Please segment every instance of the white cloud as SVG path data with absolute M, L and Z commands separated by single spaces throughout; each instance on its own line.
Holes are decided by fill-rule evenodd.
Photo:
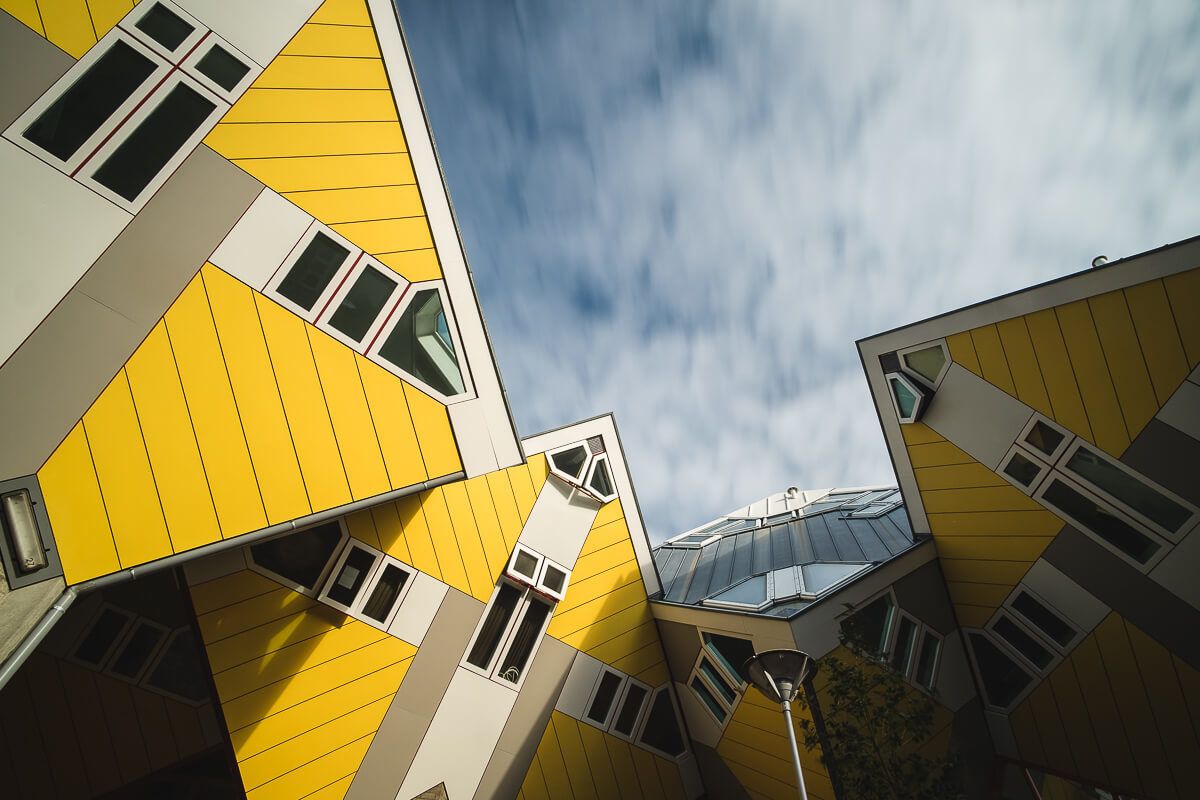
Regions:
M 400 5 L 509 393 L 522 432 L 530 433 L 608 410 L 615 410 L 651 535 L 656 540 L 791 484 L 809 488 L 890 481 L 890 466 L 853 343 L 854 339 L 1086 267 L 1092 256 L 1132 254 L 1200 232 L 1199 16 L 1192 3 L 744 3 L 518 3 L 514 8 L 414 2 Z

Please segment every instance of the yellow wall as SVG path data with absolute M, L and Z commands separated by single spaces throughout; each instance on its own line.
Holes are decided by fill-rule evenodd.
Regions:
M 1196 721 L 1200 719 L 1200 673 L 1114 611 L 1099 624 L 1009 716 L 1022 761 L 1139 796 L 1159 798 L 1191 798 L 1200 782 L 1200 748 Z
M 618 499 L 603 506 L 597 515 L 574 568 L 565 598 L 557 605 L 547 631 L 551 636 L 653 686 L 661 685 L 669 679 L 662 648 L 650 609 L 621 505 Z
M 670 798 L 680 800 L 686 796 L 678 766 L 673 762 L 555 710 L 544 733 L 518 796 L 524 800 L 559 800 L 563 798 L 602 800 L 620 797 Z
M 119 21 L 135 4 L 130 0 L 0 0 L 0 9 L 4 10 L 66 52 L 78 59 Z
M 462 469 L 445 407 L 215 267 L 206 264 L 38 473 L 68 582 L 73 583 L 345 503 Z

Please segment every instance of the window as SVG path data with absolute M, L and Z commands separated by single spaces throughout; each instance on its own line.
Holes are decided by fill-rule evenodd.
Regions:
M 967 637 L 975 666 L 985 697 L 985 703 L 1004 712 L 1012 707 L 1023 694 L 1033 683 L 1033 677 L 1010 656 L 981 632 L 968 632 Z
M 587 485 L 596 495 L 602 498 L 608 498 L 615 497 L 615 491 L 605 456 L 597 456 L 593 461 Z
M 328 325 L 354 343 L 362 343 L 367 335 L 377 324 L 382 325 L 383 319 L 381 312 L 400 288 L 401 282 L 365 261 L 346 283 L 345 293 L 334 297 L 332 314 L 328 318 Z
M 892 647 L 890 662 L 893 669 L 908 677 L 912 663 L 912 657 L 915 652 L 919 625 L 912 617 L 901 612 L 897 628 L 895 641 Z
M 921 642 L 917 655 L 915 670 L 912 676 L 917 684 L 929 691 L 933 691 L 935 684 L 937 667 L 941 650 L 942 638 L 926 627 L 922 635 Z
M 552 450 L 547 453 L 551 474 L 571 485 L 581 489 L 587 494 L 605 504 L 618 496 L 602 437 L 594 437 L 586 442 L 575 443 Z
M 1054 656 L 1051 651 L 1025 629 L 1010 616 L 1001 612 L 991 624 L 991 630 L 1006 642 L 1038 671 L 1044 672 L 1054 660 Z
M 599 680 L 587 705 L 586 718 L 603 728 L 607 726 L 618 695 L 623 686 L 624 680 L 621 674 L 611 670 L 603 669 Z
M 1042 480 L 1051 468 L 1039 459 L 1026 451 L 1020 445 L 1014 445 L 1002 461 L 1000 468 L 1000 475 L 1030 495 L 1039 487 Z
M 385 630 L 389 627 L 416 573 L 412 568 L 357 540 L 351 540 L 343 550 L 328 578 L 318 599 L 378 628 Z
M 135 8 L 11 126 L 5 136 L 126 210 L 136 212 L 177 167 L 262 69 L 174 4 L 161 0 Z
M 903 373 L 888 373 L 885 377 L 896 412 L 901 423 L 912 423 L 918 420 L 924 412 L 928 399 L 928 392 Z
M 394 324 L 380 336 L 381 344 L 373 352 L 384 364 L 401 371 L 407 377 L 413 379 L 422 387 L 429 387 L 437 396 L 450 397 L 463 394 L 466 390 L 440 284 L 421 283 L 410 286 L 406 298 L 401 300 L 403 310 L 396 316 Z
M 334 279 L 351 255 L 352 245 L 339 237 L 335 239 L 333 233 L 314 226 L 296 248 L 294 260 L 285 263 L 278 273 L 278 281 L 269 287 L 277 297 L 283 298 L 291 308 L 310 322 L 314 321 L 317 313 L 326 304 L 318 302 L 328 298 L 335 286 Z
M 621 699 L 618 713 L 614 716 L 609 731 L 620 737 L 628 740 L 632 737 L 646 704 L 646 700 L 650 692 L 649 687 L 629 677 L 626 682 L 625 691 Z
M 1022 588 L 1014 594 L 1007 604 L 1009 608 L 1062 649 L 1068 647 L 1079 633 L 1047 604 L 1027 590 Z
M 570 574 L 566 568 L 523 545 L 516 544 L 505 574 L 516 582 L 558 600 L 563 599 Z
M 753 654 L 753 646 L 750 641 L 704 631 L 701 635 L 703 645 L 689 680 L 689 686 L 703 705 L 720 725 L 724 725 L 736 706 L 744 683 L 736 667 L 730 662 L 731 658 L 743 662 Z
M 1098 540 L 1112 551 L 1142 567 L 1148 568 L 1162 556 L 1162 543 L 1140 531 L 1130 519 L 1089 492 L 1063 478 L 1051 476 L 1035 496 L 1060 516 L 1075 524 Z
M 200 666 L 204 657 L 198 646 L 193 632 L 188 628 L 182 628 L 175 631 L 146 673 L 141 685 L 163 694 L 194 705 L 202 704 L 209 699 L 209 686 Z
M 76 644 L 71 657 L 74 661 L 89 667 L 100 669 L 106 665 L 118 641 L 122 640 L 134 621 L 134 615 L 116 607 L 106 604 L 101 607 Z
M 160 624 L 141 618 L 136 621 L 125 638 L 118 646 L 114 656 L 107 667 L 107 672 L 134 683 L 138 682 L 149 663 L 169 634 L 169 630 Z
M 519 689 L 551 615 L 557 596 L 548 596 L 544 584 L 545 564 L 553 562 L 523 547 L 518 547 L 505 574 L 501 579 L 476 630 L 473 641 L 463 662 L 465 666 L 504 685 Z M 540 575 L 539 583 L 531 586 L 526 578 L 528 574 Z M 510 576 L 518 561 L 522 562 L 517 572 L 522 577 L 515 579 Z M 565 590 L 568 572 L 555 565 L 562 573 L 562 585 Z M 535 555 L 534 563 L 522 558 L 522 554 Z
M 947 371 L 951 362 L 945 343 L 942 340 L 900 350 L 897 355 L 905 371 L 932 389 L 936 389 Z
M 741 668 L 755 653 L 752 642 L 747 639 L 710 632 L 702 632 L 701 636 L 704 649 L 708 651 L 711 656 L 719 662 L 729 676 L 740 686 L 744 684 L 740 673 Z
M 1065 446 L 1074 437 L 1066 431 L 1041 415 L 1035 414 L 1025 428 L 1020 437 L 1020 442 L 1033 450 L 1050 463 L 1055 462 Z
M 842 631 L 846 638 L 888 665 L 916 686 L 931 692 L 935 689 L 943 637 L 921 621 L 897 608 L 893 594 L 888 590 L 845 618 L 842 623 Z
M 881 656 L 886 653 L 890 642 L 893 622 L 896 611 L 895 603 L 891 593 L 887 592 L 871 601 L 848 617 L 842 623 L 842 629 L 847 638 L 870 654 Z
M 678 713 L 669 691 L 669 686 L 663 686 L 656 691 L 650 704 L 650 708 L 638 739 L 639 743 L 672 758 L 677 758 L 683 754 L 685 750 Z
M 347 535 L 339 521 L 331 521 L 297 532 L 288 534 L 250 545 L 247 551 L 249 565 L 254 569 L 305 595 L 315 597 Z

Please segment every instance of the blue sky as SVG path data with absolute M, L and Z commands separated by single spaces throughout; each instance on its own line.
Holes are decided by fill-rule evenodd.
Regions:
M 789 485 L 811 488 L 893 481 L 891 469 L 854 346 L 855 339 L 1084 268 L 1099 252 L 1115 259 L 1200 233 L 1200 8 L 1193 2 L 766 2 L 703 0 L 533 2 L 397 0 L 450 190 L 518 426 L 523 436 L 607 411 L 615 412 L 651 538 L 656 541 Z

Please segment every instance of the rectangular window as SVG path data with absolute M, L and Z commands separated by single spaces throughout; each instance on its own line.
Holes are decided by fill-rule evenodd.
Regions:
M 1161 533 L 1175 538 L 1190 526 L 1196 512 L 1182 501 L 1148 481 L 1134 474 L 1127 467 L 1081 443 L 1067 457 L 1062 467 L 1064 471 L 1115 501 L 1124 510 L 1131 513 Z
M 477 633 L 474 645 L 467 658 L 468 663 L 482 670 L 489 671 L 496 653 L 506 634 L 513 618 L 522 599 L 522 590 L 506 582 L 502 581 L 491 603 L 481 628 Z
M 1014 445 L 1002 461 L 999 472 L 1005 478 L 1028 494 L 1032 494 L 1040 485 L 1046 474 L 1050 471 L 1050 467 L 1040 459 L 1018 445 Z
M 918 632 L 918 624 L 910 617 L 905 614 L 901 614 L 897 629 L 896 641 L 893 646 L 890 662 L 893 668 L 902 675 L 909 676 L 912 663 L 912 656 L 916 645 Z
M 352 607 L 377 561 L 377 556 L 361 546 L 351 543 L 325 592 L 325 596 L 334 603 L 347 607 Z
M 718 700 L 710 688 L 698 676 L 694 676 L 691 681 L 690 686 L 702 703 L 712 714 L 718 723 L 723 725 L 728 715 L 728 713 L 723 706 Z
M 162 2 L 154 2 L 133 24 L 133 28 L 164 49 L 166 54 L 172 54 L 181 51 L 197 31 L 197 26 L 186 20 L 180 11 Z
M 274 292 L 294 305 L 305 319 L 312 321 L 314 310 L 319 308 L 318 301 L 332 291 L 334 279 L 352 253 L 350 247 L 334 238 L 326 231 L 315 229 L 306 241 L 302 240 L 295 259 L 280 270 L 282 276 L 274 288 Z
M 699 671 L 717 691 L 727 704 L 733 704 L 737 697 L 737 693 L 713 664 L 705 658 L 700 661 Z
M 512 636 L 498 669 L 498 678 L 513 684 L 519 685 L 551 613 L 552 607 L 549 603 L 534 597 L 528 597 L 525 611 Z
M 1154 539 L 1140 531 L 1120 513 L 1060 478 L 1052 476 L 1038 493 L 1038 499 L 1091 535 L 1099 539 L 1113 550 L 1143 567 L 1147 567 L 1161 555 L 1162 545 Z
M 362 608 L 362 613 L 375 621 L 386 625 L 412 573 L 402 569 L 398 564 L 390 563 L 384 566 L 372 590 Z
M 991 626 L 993 631 L 1005 641 L 1018 653 L 1025 658 L 1036 668 L 1040 671 L 1044 671 L 1054 659 L 1053 654 L 1036 639 L 1022 628 L 1007 615 L 1001 614 Z
M 641 714 L 650 690 L 647 687 L 630 679 L 627 683 L 626 691 L 620 705 L 620 709 L 612 724 L 611 731 L 624 738 L 631 738 Z
M 607 726 L 610 714 L 623 683 L 623 679 L 620 674 L 607 670 L 602 670 L 599 681 L 594 691 L 586 713 L 588 719 L 602 726 Z
M 969 631 L 967 638 L 971 646 L 974 660 L 987 703 L 996 708 L 1003 710 L 1009 709 L 1033 682 L 1032 676 L 1021 667 L 983 633 Z
M 399 283 L 372 266 L 366 265 L 354 281 L 329 318 L 328 324 L 336 330 L 355 342 L 361 343 L 398 287 Z
M 169 629 L 145 619 L 139 619 L 119 647 L 107 670 L 111 674 L 136 683 L 149 663 L 169 634 Z
M 75 647 L 72 658 L 81 663 L 97 669 L 103 667 L 117 644 L 124 636 L 129 627 L 133 624 L 134 617 L 126 611 L 106 604 L 99 611 Z
M 1032 625 L 1061 647 L 1067 647 L 1077 635 L 1077 632 L 1058 615 L 1045 604 L 1023 589 L 1016 594 L 1010 604 L 1011 608 Z
M 509 687 L 519 689 L 540 643 L 554 607 L 553 599 L 542 596 L 535 588 L 515 583 L 505 576 L 500 581 L 476 630 L 474 640 L 463 663 L 475 671 Z
M 214 42 L 205 46 L 195 65 L 195 70 L 216 85 L 227 92 L 234 92 L 251 72 L 250 66 L 235 56 L 225 47 Z
M 864 606 L 843 621 L 842 628 L 846 637 L 872 655 L 879 656 L 887 652 L 895 611 L 895 605 L 890 593 L 885 593 Z
M 936 677 L 936 669 L 941 646 L 941 639 L 926 627 L 922 635 L 921 644 L 918 652 L 914 677 L 916 682 L 928 691 L 933 691 Z
M 414 569 L 357 540 L 351 540 L 337 560 L 318 599 L 342 611 L 375 627 L 386 630 L 394 619 L 416 574 Z
M 150 667 L 142 681 L 142 685 L 157 692 L 194 705 L 201 705 L 209 699 L 209 686 L 200 665 L 204 662 L 204 655 L 198 645 L 191 628 L 177 629 Z

